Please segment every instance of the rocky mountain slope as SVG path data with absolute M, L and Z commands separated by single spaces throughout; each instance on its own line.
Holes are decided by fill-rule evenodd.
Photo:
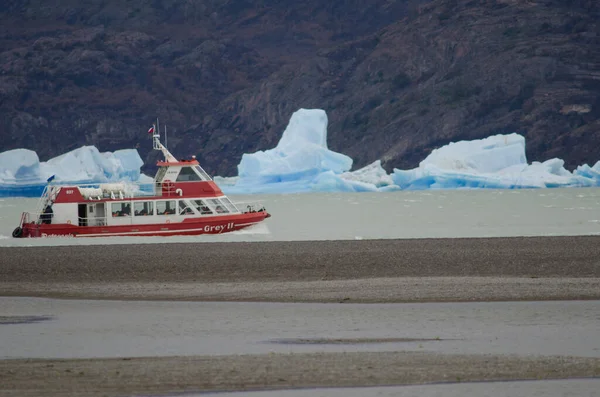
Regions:
M 560 157 L 566 160 L 567 168 L 600 160 L 600 5 L 594 0 L 344 0 L 291 2 L 286 0 L 231 1 L 225 0 L 126 0 L 9 0 L 0 13 L 0 151 L 23 147 L 36 150 L 43 160 L 83 145 L 95 145 L 102 151 L 136 146 L 147 162 L 157 159 L 145 131 L 156 117 L 168 124 L 170 149 L 180 157 L 196 154 L 210 173 L 233 176 L 242 153 L 274 147 L 293 112 L 301 107 L 326 109 L 329 117 L 329 147 L 355 158 L 355 169 L 381 158 L 386 169 L 415 167 L 432 149 L 453 141 L 516 131 L 526 136 L 529 161 Z

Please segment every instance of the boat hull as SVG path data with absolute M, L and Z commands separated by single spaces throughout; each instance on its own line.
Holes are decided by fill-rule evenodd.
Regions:
M 261 222 L 270 216 L 266 211 L 230 215 L 198 218 L 187 218 L 179 222 L 172 222 L 168 220 L 162 223 L 117 225 L 111 226 L 80 226 L 69 224 L 46 224 L 26 223 L 22 225 L 22 231 L 18 237 L 103 237 L 130 236 L 165 236 L 186 235 L 219 234 L 240 230 Z

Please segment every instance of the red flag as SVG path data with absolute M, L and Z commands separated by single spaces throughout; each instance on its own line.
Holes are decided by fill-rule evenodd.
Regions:
M 148 129 L 148 134 L 152 134 L 154 131 L 154 126 L 153 126 L 151 127 L 150 127 L 149 131 Z

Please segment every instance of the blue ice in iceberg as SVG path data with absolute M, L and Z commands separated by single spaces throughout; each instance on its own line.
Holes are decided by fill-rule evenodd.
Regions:
M 140 168 L 143 163 L 136 149 L 117 150 L 113 153 L 107 152 L 101 154 L 95 146 L 84 146 L 44 162 L 40 162 L 37 154 L 33 151 L 25 149 L 16 149 L 0 153 L 0 196 L 40 196 L 49 178 L 54 176 L 53 184 L 79 184 L 124 181 L 130 181 L 142 184 L 152 183 L 152 179 L 142 174 Z
M 528 165 L 525 154 L 525 138 L 517 133 L 492 136 L 485 139 L 452 143 L 435 150 L 413 170 L 395 170 L 391 175 L 394 182 L 402 189 L 414 190 L 427 189 L 484 188 L 501 188 L 505 189 L 528 188 L 577 187 L 598 186 L 600 181 L 600 162 L 593 167 L 580 166 L 573 174 L 564 168 L 564 161 L 560 159 L 551 159 L 541 163 L 536 161 Z
M 593 166 L 582 165 L 572 172 L 565 169 L 563 160 L 556 158 L 528 164 L 525 153 L 525 138 L 518 134 L 496 135 L 484 139 L 451 143 L 435 150 L 415 168 L 410 170 L 394 169 L 390 175 L 382 168 L 380 159 L 356 171 L 350 171 L 353 160 L 346 155 L 329 150 L 327 144 L 327 114 L 321 109 L 301 109 L 294 113 L 275 148 L 244 155 L 238 167 L 238 176 L 230 178 L 214 177 L 215 181 L 226 194 L 322 192 L 374 192 L 402 190 L 474 188 L 504 188 L 502 189 L 600 186 L 600 161 Z M 51 175 L 56 175 L 55 183 L 97 183 L 119 181 L 132 181 L 150 186 L 151 178 L 140 173 L 142 161 L 137 151 L 132 149 L 101 153 L 93 146 L 85 146 L 41 163 L 36 153 L 25 149 L 17 149 L 0 153 L 0 196 L 38 196 Z
M 275 148 L 250 154 L 244 154 L 238 167 L 238 175 L 235 179 L 215 177 L 215 181 L 226 194 L 269 193 L 372 191 L 378 190 L 372 183 L 342 177 L 342 174 L 347 173 L 351 168 L 353 160 L 348 156 L 329 150 L 327 144 L 327 131 L 328 119 L 325 111 L 318 109 L 300 109 L 293 114 L 279 142 Z
M 525 138 L 518 134 L 496 135 L 484 139 L 452 143 L 435 150 L 414 169 L 408 170 L 394 169 L 390 175 L 382 168 L 380 160 L 350 173 L 352 159 L 327 149 L 327 117 L 324 111 L 316 109 L 308 110 L 302 109 L 294 113 L 276 148 L 251 154 L 244 154 L 238 168 L 238 178 L 214 178 L 224 192 L 229 194 L 244 193 L 346 192 L 366 192 L 431 189 L 484 188 L 514 189 L 519 188 L 575 187 L 600 186 L 600 161 L 593 168 L 586 165 L 580 166 L 572 173 L 565 169 L 563 160 L 555 159 L 528 164 L 525 153 Z

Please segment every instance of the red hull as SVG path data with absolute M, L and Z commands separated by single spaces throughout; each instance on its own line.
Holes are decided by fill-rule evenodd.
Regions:
M 148 224 L 142 225 L 138 224 L 107 226 L 80 226 L 69 224 L 45 224 L 25 223 L 22 227 L 22 237 L 100 237 L 123 236 L 164 236 L 185 235 L 218 234 L 239 230 L 256 224 L 271 216 L 265 211 L 221 216 L 197 218 L 188 218 L 180 222 L 171 222 Z

